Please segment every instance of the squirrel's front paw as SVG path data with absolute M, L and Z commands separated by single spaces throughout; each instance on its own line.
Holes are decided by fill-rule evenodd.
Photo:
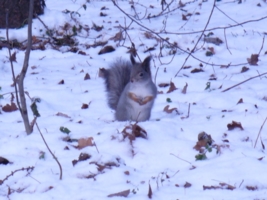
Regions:
M 144 98 L 136 96 L 134 93 L 129 92 L 128 95 L 130 99 L 131 99 L 140 105 L 144 105 L 150 101 L 153 100 L 153 96 L 148 96 Z

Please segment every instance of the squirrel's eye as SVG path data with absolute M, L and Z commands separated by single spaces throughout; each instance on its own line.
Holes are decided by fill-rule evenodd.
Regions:
M 139 75 L 141 78 L 143 75 L 142 71 Z

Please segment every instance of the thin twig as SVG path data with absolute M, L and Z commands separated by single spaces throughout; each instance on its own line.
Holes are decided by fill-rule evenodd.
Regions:
M 245 24 L 253 22 L 255 22 L 267 19 L 267 16 L 262 17 L 257 19 L 245 21 L 237 24 L 233 25 L 218 27 L 210 28 L 205 30 L 205 32 L 209 32 L 211 31 L 223 29 L 227 29 L 239 26 Z M 203 32 L 203 30 L 198 30 L 200 31 L 185 32 L 181 33 L 177 32 L 166 32 L 166 34 L 175 35 L 184 35 L 195 34 Z
M 260 74 L 256 76 L 250 78 L 243 81 L 228 88 L 222 91 L 223 92 L 225 92 L 231 89 L 244 83 L 255 78 L 260 77 L 263 75 L 267 74 L 267 72 Z
M 197 1 L 199 0 L 195 0 L 188 2 L 182 4 L 184 5 L 180 5 L 171 10 L 169 10 L 169 11 L 164 13 L 162 10 L 159 14 L 151 16 L 150 15 L 147 17 L 148 19 L 155 18 L 161 16 L 166 15 L 173 12 L 174 11 L 178 9 L 180 9 L 186 5 L 188 4 L 195 3 Z M 165 7 L 168 8 L 169 8 L 169 6 Z M 166 10 L 165 8 L 164 11 Z
M 21 106 L 19 100 L 18 94 L 17 81 L 15 75 L 13 63 L 13 60 L 11 58 L 12 55 L 11 54 L 10 45 L 8 45 L 9 59 L 10 60 L 12 75 L 14 83 L 15 90 L 16 100 L 19 110 L 22 116 L 22 111 Z M 8 32 L 9 26 L 8 28 L 9 24 L 8 22 L 9 16 L 9 11 L 10 10 L 6 9 L 6 35 L 8 44 L 9 44 L 10 40 L 9 42 L 9 30 Z
M 239 187 L 240 188 L 244 181 L 244 179 L 243 179 L 240 184 Z
M 188 113 L 187 118 L 189 118 L 190 112 L 190 106 L 191 104 L 189 102 L 188 109 Z
M 177 156 L 172 153 L 169 154 L 172 155 L 177 158 L 183 161 L 188 163 L 193 166 L 192 163 Z
M 218 7 L 215 5 L 216 10 L 217 9 L 222 13 L 228 18 L 233 21 L 238 25 L 240 24 L 229 16 L 223 11 Z M 242 26 L 241 24 L 240 26 Z
M 263 37 L 262 45 L 258 54 L 259 56 L 263 48 L 265 39 L 265 34 Z
M 156 71 L 154 79 L 154 83 L 156 84 L 156 79 L 159 68 L 159 66 Z
M 39 126 L 38 125 L 36 121 L 35 123 L 37 128 L 46 146 L 48 150 L 57 163 L 60 169 L 60 180 L 62 180 L 62 175 L 63 171 L 62 173 L 62 167 L 56 156 L 55 156 L 49 147 L 43 135 L 40 130 Z
M 255 148 L 259 137 L 261 133 L 263 127 L 267 119 L 267 117 L 266 117 L 262 125 L 261 126 L 261 127 L 258 134 L 257 138 L 255 142 L 254 148 Z
M 17 172 L 26 170 L 31 172 L 34 168 L 33 166 L 31 167 L 24 168 L 24 167 L 20 169 L 18 169 L 14 171 L 13 171 L 2 180 L 0 180 L 0 185 L 2 185 L 8 178 L 12 176 Z
M 193 54 L 195 50 L 202 37 L 204 34 L 205 30 L 206 30 L 209 23 L 215 7 L 216 0 L 214 0 L 211 12 L 210 13 L 208 20 L 201 34 L 196 43 L 194 47 L 190 52 L 186 58 L 182 66 L 175 75 L 174 77 L 177 77 L 178 73 L 182 70 L 190 56 L 192 55 L 192 52 Z
M 228 46 L 228 44 L 226 34 L 226 29 L 224 29 L 224 33 L 225 41 L 227 49 L 231 55 L 232 55 L 232 54 Z
M 162 33 L 158 33 L 147 27 L 143 25 L 139 22 L 133 18 L 128 14 L 121 8 L 118 5 L 115 0 L 112 0 L 113 4 L 125 15 L 134 22 L 138 25 L 151 33 L 155 35 L 163 41 L 170 45 L 174 45 L 167 40 L 169 39 L 163 38 L 160 34 Z M 221 66 L 223 64 L 219 64 L 209 63 L 204 61 L 198 58 L 192 54 L 191 53 L 191 57 L 200 62 L 207 65 L 217 66 Z M 190 52 L 181 48 L 178 45 L 177 48 L 178 49 L 182 52 L 188 54 L 190 54 Z M 233 66 L 239 66 L 248 64 L 247 61 L 246 63 L 242 63 L 230 65 Z M 190 34 L 203 32 L 203 29 L 202 31 L 194 32 L 190 32 Z M 183 35 L 183 32 L 182 34 L 178 33 L 175 33 L 176 35 Z M 165 33 L 168 34 L 174 34 L 174 33 L 168 32 Z M 204 30 L 207 31 L 208 29 Z M 267 17 L 267 16 L 265 17 L 266 19 Z M 262 20 L 261 18 L 260 20 Z M 223 28 L 225 28 L 224 26 Z
M 98 147 L 97 146 L 95 142 L 95 140 L 93 144 L 95 146 L 98 153 L 99 153 Z
M 35 13 L 34 15 L 43 25 L 46 29 L 47 31 L 47 35 L 51 38 L 53 39 L 51 33 L 50 34 L 51 31 L 45 23 L 41 20 L 39 16 Z

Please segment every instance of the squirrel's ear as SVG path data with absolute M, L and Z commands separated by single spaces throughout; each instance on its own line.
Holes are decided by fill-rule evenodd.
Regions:
M 130 59 L 132 64 L 135 65 L 136 63 L 136 62 L 133 55 L 131 53 Z
M 146 72 L 147 71 L 150 75 L 150 64 L 151 56 L 147 56 L 149 57 L 146 57 L 142 63 L 142 66 Z

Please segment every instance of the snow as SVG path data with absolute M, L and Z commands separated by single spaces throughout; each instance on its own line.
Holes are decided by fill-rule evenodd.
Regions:
M 63 179 L 59 180 L 59 167 L 47 149 L 36 127 L 31 135 L 27 135 L 19 112 L 4 112 L 1 108 L 0 121 L 0 156 L 12 162 L 6 165 L 0 164 L 0 180 L 4 180 L 12 171 L 33 166 L 33 171 L 17 171 L 0 185 L 0 199 L 22 200 L 27 199 L 65 199 L 90 200 L 109 199 L 108 195 L 131 189 L 127 199 L 148 199 L 149 184 L 152 190 L 152 199 L 230 199 L 267 199 L 266 152 L 261 143 L 267 145 L 267 123 L 263 127 L 255 149 L 254 146 L 260 129 L 267 115 L 267 75 L 257 77 L 227 91 L 222 91 L 245 80 L 263 73 L 267 72 L 267 44 L 262 41 L 266 31 L 266 19 L 256 21 L 225 29 L 216 29 L 205 33 L 212 32 L 224 42 L 219 46 L 201 41 L 197 46 L 198 51 L 192 54 L 202 61 L 190 57 L 184 66 L 193 66 L 188 69 L 182 69 L 175 78 L 177 72 L 182 66 L 188 54 L 178 50 L 175 56 L 169 54 L 170 48 L 163 48 L 162 53 L 163 57 L 159 57 L 160 49 L 159 42 L 154 39 L 149 39 L 144 36 L 144 31 L 153 30 L 185 50 L 193 48 L 201 33 L 191 34 L 181 34 L 195 31 L 202 31 L 206 24 L 214 1 L 185 0 L 181 3 L 191 2 L 182 8 L 155 18 L 147 19 L 142 17 L 149 14 L 155 15 L 161 12 L 160 1 L 116 1 L 119 6 L 134 19 L 135 12 L 133 6 L 141 19 L 135 20 L 147 28 L 141 27 L 126 16 L 110 1 L 60 0 L 46 0 L 45 14 L 39 17 L 50 29 L 62 31 L 65 24 L 87 26 L 91 28 L 93 23 L 104 27 L 100 32 L 90 29 L 88 33 L 84 30 L 74 37 L 78 44 L 78 48 L 87 55 L 69 52 L 69 46 L 63 46 L 58 51 L 47 45 L 45 50 L 35 50 L 31 52 L 29 67 L 24 85 L 30 96 L 40 98 L 41 102 L 37 104 L 40 116 L 37 122 L 50 148 L 63 167 Z M 133 42 L 141 59 L 151 54 L 153 58 L 151 68 L 154 80 L 157 69 L 156 84 L 173 82 L 178 89 L 168 94 L 168 88 L 157 87 L 164 94 L 158 94 L 149 121 L 137 123 L 147 132 L 147 139 L 137 138 L 131 143 L 128 138 L 123 139 L 122 130 L 132 122 L 114 122 L 114 112 L 108 107 L 103 78 L 98 77 L 99 68 L 106 68 L 117 58 L 130 59 L 127 48 Z M 263 1 L 241 1 L 223 0 L 216 2 L 216 6 L 230 17 L 226 17 L 216 7 L 207 28 L 225 27 L 250 20 L 256 20 L 266 16 L 267 3 Z M 0 94 L 4 96 L 0 101 L 0 108 L 9 103 L 14 90 L 7 48 L 1 48 L 0 53 Z M 221 146 L 220 153 L 216 155 L 216 150 L 207 153 L 207 160 L 196 161 L 195 157 L 199 152 L 193 148 L 198 140 L 198 134 L 203 131 L 210 135 L 216 144 Z M 67 142 L 62 139 L 67 136 L 58 129 L 64 126 L 71 131 L 69 135 L 73 140 L 91 136 L 97 147 L 93 146 L 77 149 L 78 142 Z M 102 46 L 86 48 L 86 45 L 105 40 L 116 49 L 113 53 L 98 55 Z M 27 26 L 20 29 L 9 30 L 10 39 L 16 39 L 21 42 L 27 40 Z M 47 38 L 44 25 L 37 19 L 33 19 L 33 36 Z M 18 75 L 23 64 L 25 51 L 13 49 L 16 54 L 14 65 L 15 74 Z M 110 38 L 119 32 L 119 24 L 123 27 L 131 25 L 127 32 L 127 40 L 114 42 Z M 253 54 L 258 54 L 263 43 L 257 66 L 248 65 L 247 60 Z M 79 158 L 80 153 L 88 153 L 92 157 L 73 166 L 72 161 Z M 236 187 L 232 190 L 225 189 L 228 185 L 221 188 L 204 190 L 203 186 L 220 186 L 221 183 Z M 244 130 L 237 128 L 228 131 L 227 125 L 233 121 L 240 122 Z M 201 61 L 215 64 L 213 66 L 203 63 L 203 72 L 191 74 L 192 69 L 199 68 Z M 167 113 L 162 110 L 168 105 L 172 108 L 177 108 L 179 113 Z M 213 47 L 216 54 L 208 58 L 205 54 L 208 47 Z M 187 22 L 182 20 L 182 14 L 193 13 Z M 30 109 L 31 101 L 27 98 L 30 121 L 34 118 Z M 100 171 L 97 165 L 115 164 Z M 6 38 L 6 29 L 0 29 L 0 38 Z M 169 9 L 177 8 L 179 1 L 174 0 Z M 155 47 L 156 51 L 144 52 L 149 47 Z M 242 66 L 250 68 L 247 72 L 241 73 Z M 91 80 L 83 80 L 86 73 L 90 74 Z M 187 82 L 186 94 L 180 93 Z M 218 80 L 208 80 L 213 73 Z M 83 104 L 89 104 L 89 109 L 81 109 Z M 234 65 L 224 69 L 219 66 L 230 64 Z M 73 11 L 73 15 L 63 13 L 64 10 Z M 107 13 L 107 17 L 100 17 L 99 12 Z M 205 90 L 207 82 L 210 82 L 210 89 Z M 41 151 L 45 153 L 43 159 L 39 158 Z M 69 117 L 57 116 L 59 112 Z M 165 34 L 164 29 L 168 32 L 180 34 Z M 114 196 L 114 200 L 125 198 Z M 65 84 L 57 84 L 63 79 Z M 171 99 L 172 103 L 166 102 L 167 98 Z M 95 178 L 85 178 L 95 174 Z M 243 103 L 237 103 L 242 97 Z M 187 117 L 189 104 L 191 109 Z M 192 184 L 187 188 L 186 183 Z M 255 189 L 248 190 L 248 186 Z

